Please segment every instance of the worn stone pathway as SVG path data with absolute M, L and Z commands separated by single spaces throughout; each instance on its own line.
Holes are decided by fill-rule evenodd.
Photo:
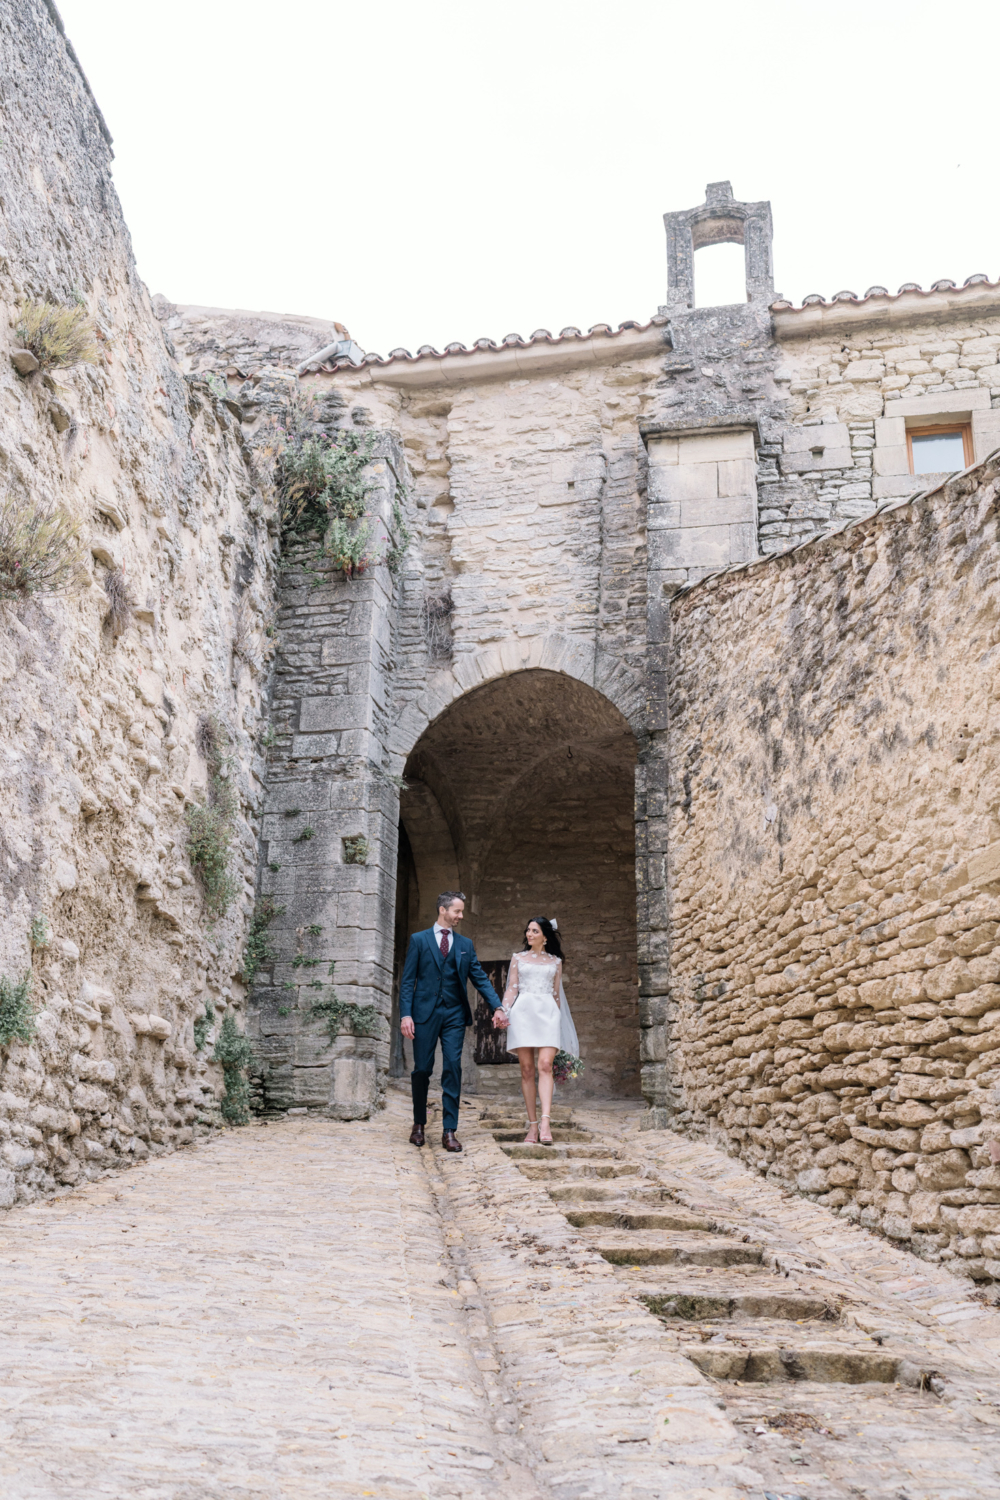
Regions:
M 762 1496 L 828 1500 L 963 1500 L 1000 1491 L 1000 1316 L 963 1283 L 753 1176 L 713 1147 L 639 1129 L 635 1109 L 609 1106 L 561 1113 L 555 1148 L 522 1148 L 520 1121 L 496 1105 L 463 1113 L 464 1155 L 408 1147 L 405 1098 L 394 1094 L 384 1115 L 365 1124 L 292 1117 L 235 1131 L 0 1219 L 0 1493 L 12 1500 L 105 1496 L 157 1500 L 309 1500 L 309 1496 L 498 1500 L 761 1500 Z

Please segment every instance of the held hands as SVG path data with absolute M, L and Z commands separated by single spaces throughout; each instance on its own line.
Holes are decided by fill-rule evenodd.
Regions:
M 506 1030 L 509 1025 L 509 1016 L 502 1006 L 494 1010 L 493 1019 L 493 1023 L 494 1029 Z

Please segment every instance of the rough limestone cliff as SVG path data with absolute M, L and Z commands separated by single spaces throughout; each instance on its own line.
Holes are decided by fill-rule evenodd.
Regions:
M 79 562 L 71 589 L 7 605 L 0 619 L 0 977 L 8 1007 L 27 990 L 34 1039 L 0 1047 L 0 1207 L 183 1142 L 218 1119 L 223 1073 L 211 1056 L 223 1019 L 230 1014 L 243 1031 L 242 957 L 253 894 L 256 818 L 261 802 L 262 675 L 266 668 L 277 529 L 254 475 L 236 401 L 178 366 L 137 272 L 110 173 L 110 137 L 54 12 L 43 0 L 24 0 L 0 27 L 4 242 L 0 250 L 0 498 L 29 508 L 60 504 L 79 527 Z M 24 300 L 84 308 L 97 336 L 99 361 L 21 375 L 11 362 Z M 191 808 L 213 800 L 227 811 L 229 911 L 215 918 L 187 853 Z M 107 586 L 112 574 L 123 602 L 113 616 Z

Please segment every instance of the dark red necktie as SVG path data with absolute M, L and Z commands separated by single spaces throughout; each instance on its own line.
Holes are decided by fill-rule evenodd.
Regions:
M 441 933 L 440 944 L 440 950 L 443 958 L 447 958 L 449 950 L 449 934 L 447 929 L 443 929 Z

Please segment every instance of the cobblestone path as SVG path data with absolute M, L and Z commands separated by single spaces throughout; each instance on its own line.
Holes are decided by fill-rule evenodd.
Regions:
M 562 1114 L 556 1148 L 522 1148 L 503 1110 L 464 1111 L 462 1157 L 408 1147 L 405 1101 L 396 1094 L 377 1121 L 349 1125 L 294 1117 L 233 1132 L 0 1219 L 0 1494 L 13 1500 L 106 1496 L 145 1500 L 310 1500 L 311 1496 L 493 1500 L 743 1500 L 802 1495 L 803 1500 L 961 1500 L 1000 1493 L 1000 1317 L 964 1283 L 757 1179 L 712 1147 L 638 1129 L 635 1110 L 609 1107 Z

